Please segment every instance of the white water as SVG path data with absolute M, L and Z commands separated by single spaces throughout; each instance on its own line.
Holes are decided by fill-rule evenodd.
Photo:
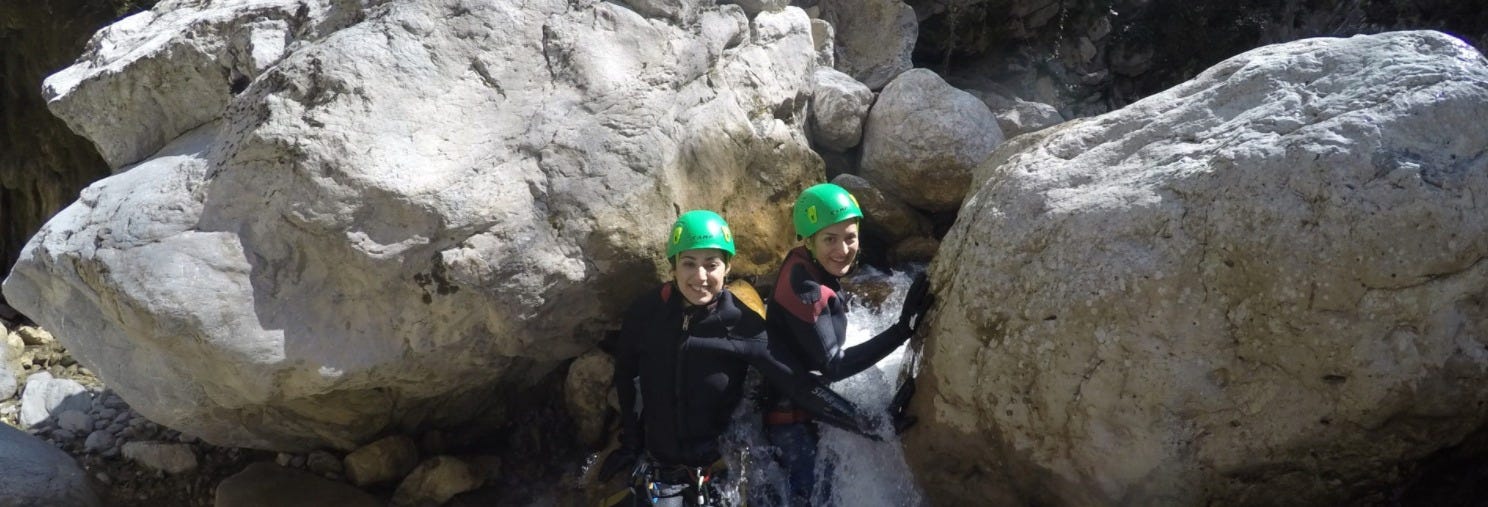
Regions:
M 824 475 L 829 475 L 832 505 L 842 507 L 892 507 L 919 506 L 927 504 L 915 483 L 897 437 L 888 422 L 886 410 L 898 386 L 901 369 L 904 365 L 907 347 L 902 346 L 873 367 L 853 377 L 833 384 L 833 389 L 863 409 L 882 416 L 883 425 L 876 432 L 884 441 L 875 442 L 853 433 L 822 425 L 817 464 L 818 488 L 822 487 Z M 752 407 L 744 407 L 736 414 L 734 428 L 726 438 L 736 449 L 728 458 L 732 470 L 747 469 L 745 487 L 783 490 L 789 486 L 786 477 L 769 456 L 773 451 L 764 438 L 759 415 Z M 864 272 L 856 276 L 887 280 L 894 289 L 878 311 L 858 303 L 860 297 L 850 304 L 848 340 L 849 346 L 864 342 L 895 323 L 911 280 L 911 273 L 897 272 L 886 274 L 864 267 Z M 730 491 L 728 495 L 737 505 L 738 491 Z

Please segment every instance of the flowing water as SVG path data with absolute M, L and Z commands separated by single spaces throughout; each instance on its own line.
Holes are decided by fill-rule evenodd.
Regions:
M 920 506 L 926 503 L 905 460 L 898 438 L 887 421 L 886 410 L 900 382 L 900 373 L 906 362 L 907 346 L 903 346 L 872 367 L 855 376 L 833 384 L 833 389 L 863 409 L 879 415 L 883 424 L 875 431 L 884 441 L 875 442 L 853 433 L 822 425 L 816 470 L 819 489 L 828 481 L 833 506 L 876 507 Z M 774 451 L 764 438 L 759 414 L 748 407 L 736 414 L 734 429 L 726 439 L 734 444 L 735 451 L 729 460 L 732 469 L 746 469 L 744 489 L 757 488 L 782 492 L 788 485 L 786 476 L 770 457 Z M 864 342 L 895 323 L 912 277 L 912 272 L 883 273 L 861 266 L 862 272 L 852 277 L 863 285 L 887 286 L 893 289 L 876 309 L 869 298 L 858 295 L 850 301 L 848 346 Z M 728 496 L 735 501 L 741 496 L 757 498 L 758 494 L 743 494 L 731 489 Z

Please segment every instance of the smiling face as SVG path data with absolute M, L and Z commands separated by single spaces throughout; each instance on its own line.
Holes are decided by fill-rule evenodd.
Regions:
M 838 277 L 845 276 L 852 268 L 859 252 L 859 226 L 857 218 L 837 223 L 819 230 L 808 239 L 808 247 L 812 252 L 818 262 L 830 275 Z
M 674 267 L 674 278 L 680 291 L 689 303 L 695 305 L 705 305 L 713 302 L 724 287 L 723 282 L 729 269 L 725 253 L 718 249 L 696 249 L 679 252 Z

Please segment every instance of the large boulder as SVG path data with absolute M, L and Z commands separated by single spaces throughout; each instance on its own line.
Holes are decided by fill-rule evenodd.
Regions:
M 995 118 L 984 102 L 969 93 L 952 87 L 933 72 L 925 69 L 915 69 L 901 75 L 885 88 L 871 108 L 864 129 L 860 175 L 884 191 L 929 212 L 957 210 L 970 187 L 971 173 L 1005 139 Z
M 741 275 L 770 269 L 791 244 L 787 198 L 825 175 L 803 132 L 815 62 L 808 16 L 796 7 L 747 18 L 737 5 L 700 7 L 693 25 L 645 17 L 619 4 L 550 0 L 521 3 L 414 0 L 363 2 L 166 1 L 99 34 L 82 61 L 47 81 L 52 110 L 94 141 L 121 173 L 96 183 L 32 239 L 3 288 L 7 301 L 54 332 L 71 352 L 149 419 L 215 443 L 299 452 L 322 447 L 350 449 L 388 429 L 457 424 L 488 408 L 499 425 L 507 401 L 598 341 L 639 286 L 655 283 L 665 271 L 659 229 L 688 208 L 714 208 L 730 219 L 742 249 L 734 267 Z
M 921 421 L 906 439 L 906 451 L 928 493 L 940 504 L 1037 505 L 1322 505 L 1390 503 L 1389 492 L 1425 458 L 1461 442 L 1488 422 L 1488 215 L 1482 196 L 1488 195 L 1488 60 L 1458 39 L 1436 32 L 1401 32 L 1341 39 L 1313 39 L 1260 48 L 1217 64 L 1191 81 L 1112 113 L 1018 137 L 987 161 L 931 269 L 937 298 L 914 411 Z
M 386 505 L 373 496 L 345 483 L 328 480 L 301 470 L 282 467 L 269 462 L 261 462 L 250 465 L 241 472 L 222 480 L 217 486 L 214 496 L 214 507 L 255 507 L 271 505 L 285 507 L 314 507 L 330 505 L 346 507 L 373 507 Z
M 50 444 L 0 422 L 0 472 L 0 507 L 97 506 L 101 503 L 86 474 L 73 458 Z

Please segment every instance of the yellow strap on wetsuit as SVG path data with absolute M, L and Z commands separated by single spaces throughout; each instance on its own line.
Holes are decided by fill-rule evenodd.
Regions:
M 743 279 L 737 279 L 728 283 L 727 287 L 736 300 L 762 317 L 764 317 L 766 312 L 764 302 L 755 289 L 750 283 Z

